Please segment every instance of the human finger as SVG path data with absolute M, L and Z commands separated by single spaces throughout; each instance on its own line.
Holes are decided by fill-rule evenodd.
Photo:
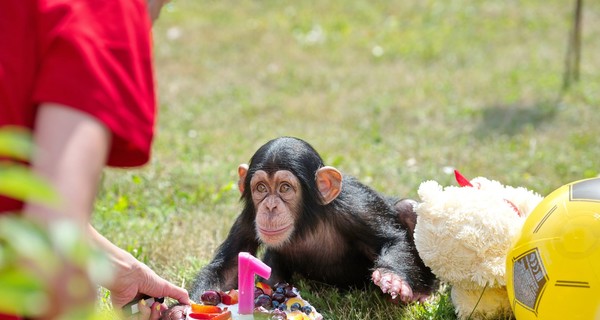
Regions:
M 179 303 L 189 305 L 191 302 L 188 291 L 185 289 L 177 286 L 170 283 L 168 283 L 167 293 L 162 296 L 167 296 L 172 298 L 178 301 Z
M 178 301 L 179 303 L 188 305 L 191 303 L 188 292 L 183 288 L 177 286 L 157 276 L 151 281 L 149 281 L 147 286 L 141 285 L 138 291 L 150 296 L 159 297 L 169 297 L 174 299 Z

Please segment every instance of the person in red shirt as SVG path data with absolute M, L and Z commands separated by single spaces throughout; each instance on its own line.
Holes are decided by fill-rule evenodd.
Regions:
M 149 160 L 155 120 L 156 104 L 151 49 L 151 26 L 166 0 L 4 0 L 0 10 L 0 127 L 11 126 L 25 127 L 32 131 L 36 151 L 30 163 L 33 172 L 48 180 L 63 200 L 61 208 L 53 209 L 31 203 L 22 204 L 8 198 L 0 198 L 0 213 L 18 211 L 45 226 L 66 219 L 75 223 L 88 234 L 92 241 L 106 252 L 115 267 L 115 276 L 112 282 L 99 284 L 110 290 L 113 306 L 118 309 L 141 294 L 157 297 L 171 297 L 184 304 L 190 304 L 188 292 L 166 281 L 130 254 L 114 245 L 95 230 L 89 223 L 102 171 L 105 166 L 132 167 L 143 165 Z M 64 283 L 55 280 L 53 291 L 55 298 L 46 318 L 52 318 L 66 310 L 73 301 L 69 301 Z M 158 304 L 151 307 L 139 303 L 142 315 L 156 320 L 164 306 Z

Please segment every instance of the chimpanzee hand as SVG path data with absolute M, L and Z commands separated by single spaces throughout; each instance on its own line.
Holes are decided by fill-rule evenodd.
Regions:
M 184 305 L 176 305 L 163 312 L 162 315 L 160 319 L 165 320 L 181 320 L 185 319 L 186 315 L 185 314 L 185 310 L 186 306 Z
M 375 270 L 372 275 L 372 279 L 375 284 L 380 287 L 383 293 L 390 293 L 392 300 L 398 302 L 398 297 L 403 303 L 416 302 L 414 301 L 422 302 L 426 301 L 430 294 L 426 294 L 417 292 L 413 292 L 413 290 L 405 279 L 388 270 L 380 268 Z

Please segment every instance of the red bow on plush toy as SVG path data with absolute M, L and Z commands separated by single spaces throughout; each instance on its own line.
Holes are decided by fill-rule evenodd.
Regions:
M 457 170 L 454 170 L 455 178 L 458 184 L 462 187 L 474 187 L 472 183 L 466 178 Z M 523 216 L 522 212 L 519 209 L 514 203 L 509 200 L 505 199 L 504 199 L 513 209 L 519 216 Z M 480 186 L 476 187 L 479 188 L 479 187 Z
M 462 187 L 469 186 L 469 187 L 473 187 L 473 186 L 468 179 L 465 178 L 458 170 L 454 170 L 455 178 L 458 184 Z

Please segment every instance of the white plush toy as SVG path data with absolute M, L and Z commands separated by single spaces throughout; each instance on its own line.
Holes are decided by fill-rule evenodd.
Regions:
M 511 312 L 505 285 L 505 261 L 512 239 L 519 234 L 526 217 L 542 199 L 540 195 L 521 187 L 505 186 L 498 182 L 481 177 L 468 181 L 455 171 L 457 180 L 461 186 L 448 186 L 444 188 L 435 181 L 425 181 L 420 186 L 418 192 L 421 202 L 416 206 L 417 220 L 414 235 L 416 247 L 423 261 L 439 279 L 451 286 L 451 299 L 459 318 L 464 319 L 470 316 L 475 319 L 482 318 L 499 313 Z

